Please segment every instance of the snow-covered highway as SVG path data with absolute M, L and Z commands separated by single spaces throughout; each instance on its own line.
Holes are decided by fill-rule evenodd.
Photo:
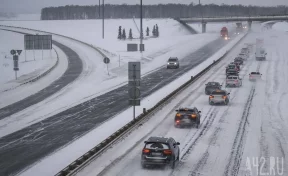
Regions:
M 259 175 L 260 171 L 268 175 L 288 175 L 288 161 L 286 157 L 288 154 L 288 129 L 288 118 L 286 109 L 288 102 L 287 94 L 288 78 L 288 54 L 286 49 L 288 36 L 282 32 L 269 31 L 261 32 L 255 30 L 250 33 L 242 43 L 231 52 L 227 57 L 200 79 L 180 94 L 172 101 L 151 117 L 148 121 L 93 161 L 77 174 L 78 176 L 107 175 L 127 176 L 140 175 L 173 175 L 177 176 L 188 175 L 201 175 L 205 176 L 216 175 L 234 176 L 239 175 Z M 262 62 L 256 61 L 253 54 L 241 70 L 240 75 L 243 79 L 243 86 L 239 88 L 226 89 L 231 92 L 231 100 L 229 106 L 210 106 L 208 103 L 208 97 L 204 93 L 204 84 L 209 81 L 218 81 L 224 84 L 225 76 L 225 67 L 239 52 L 244 43 L 254 43 L 257 37 L 263 38 L 265 42 L 264 46 L 267 48 L 267 61 Z M 142 149 L 145 141 L 149 136 L 159 136 L 172 137 L 180 142 L 181 154 L 181 160 L 175 170 L 167 169 L 142 169 L 140 162 Z M 183 107 L 188 106 L 195 106 L 202 111 L 201 127 L 198 129 L 194 128 L 182 129 L 174 128 L 174 120 L 175 111 L 179 106 Z M 255 82 L 249 82 L 248 73 L 258 70 L 263 74 L 262 79 Z M 271 173 L 271 163 L 270 157 L 284 160 L 274 167 L 275 173 Z M 254 166 L 252 162 L 255 158 L 259 158 L 259 166 Z M 266 158 L 260 163 L 260 157 Z M 247 165 L 247 161 L 251 161 L 251 166 Z

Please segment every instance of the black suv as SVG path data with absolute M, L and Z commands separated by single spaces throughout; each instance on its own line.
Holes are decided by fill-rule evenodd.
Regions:
M 205 84 L 205 93 L 206 95 L 210 95 L 213 91 L 217 90 L 221 90 L 222 85 L 218 82 L 207 82 L 209 83 Z
M 197 111 L 199 110 L 195 107 L 193 108 L 178 108 L 180 109 L 176 110 L 177 114 L 175 116 L 174 121 L 174 125 L 176 128 L 185 126 L 189 126 L 196 125 L 197 128 L 199 128 L 201 115 L 201 111 Z
M 180 143 L 175 141 L 173 138 L 157 137 L 150 137 L 146 142 L 145 140 L 145 145 L 142 151 L 141 162 L 142 167 L 144 168 L 148 165 L 156 165 L 161 166 L 170 165 L 173 170 L 175 167 L 176 162 L 179 161 L 180 150 L 179 147 Z

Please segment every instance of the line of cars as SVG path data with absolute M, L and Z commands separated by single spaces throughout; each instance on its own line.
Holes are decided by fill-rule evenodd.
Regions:
M 146 141 L 144 142 L 145 144 L 142 150 L 141 160 L 141 164 L 142 168 L 153 165 L 154 166 L 170 166 L 173 170 L 175 167 L 175 163 L 179 162 L 180 150 L 179 145 L 181 144 L 174 139 L 170 137 L 151 137 Z M 250 46 L 242 48 L 241 52 L 234 60 L 234 62 L 229 64 L 226 68 L 226 87 L 231 86 L 237 87 L 242 86 L 242 81 L 239 77 L 240 66 L 243 65 L 245 60 L 247 60 L 252 49 Z M 174 124 L 175 128 L 180 128 L 188 126 L 195 126 L 199 129 L 201 118 L 201 112 L 195 107 L 185 107 L 177 109 L 174 119 Z M 230 93 L 225 90 L 222 90 L 222 85 L 218 82 L 208 82 L 205 86 L 205 94 L 209 96 L 209 105 L 219 104 L 218 103 L 227 105 L 229 102 L 229 97 Z M 167 65 L 167 69 L 172 68 L 179 68 L 179 62 L 178 58 L 174 57 L 169 59 Z

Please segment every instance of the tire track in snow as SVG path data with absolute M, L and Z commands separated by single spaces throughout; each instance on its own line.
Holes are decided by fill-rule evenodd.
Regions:
M 244 146 L 246 130 L 247 124 L 249 123 L 248 121 L 249 113 L 254 96 L 255 92 L 255 86 L 253 86 L 250 91 L 246 104 L 245 103 L 244 109 L 240 123 L 232 148 L 232 152 L 231 152 L 229 160 L 227 165 L 226 166 L 224 174 L 226 176 L 237 176 L 238 174 L 241 163 Z
M 216 128 L 212 135 L 213 137 L 210 138 L 209 145 L 207 149 L 200 159 L 194 167 L 195 169 L 189 172 L 189 176 L 193 176 L 199 174 L 199 170 L 205 165 L 207 160 L 209 156 L 209 153 L 210 143 L 211 145 L 217 140 L 218 134 L 221 130 L 220 128 Z M 219 119 L 219 122 L 222 123 L 225 121 L 225 117 L 227 116 L 227 113 L 231 106 L 231 103 L 229 103 L 227 107 L 222 114 Z M 243 79 L 247 74 L 251 65 L 252 65 L 252 61 L 250 61 L 248 65 L 244 65 L 246 66 L 241 69 L 245 70 L 241 78 Z M 236 89 L 236 90 L 233 95 L 230 99 L 230 102 L 233 102 L 233 100 L 236 96 L 238 92 L 241 89 Z M 196 145 L 196 141 L 193 143 L 192 143 L 188 150 L 192 150 L 195 145 Z M 186 160 L 191 153 L 191 151 L 188 155 L 188 153 L 183 155 L 187 155 L 185 157 Z M 183 162 L 182 162 L 180 166 L 181 168 L 183 164 Z M 225 79 L 222 83 L 222 86 L 225 81 Z M 231 92 L 232 88 L 228 89 L 231 90 L 228 92 Z M 180 168 L 176 171 L 182 170 Z M 182 159 L 180 160 L 184 161 L 184 159 Z M 175 171 L 173 173 L 175 176 Z M 198 140 L 197 138 L 196 140 Z M 251 57 L 250 58 L 251 60 Z

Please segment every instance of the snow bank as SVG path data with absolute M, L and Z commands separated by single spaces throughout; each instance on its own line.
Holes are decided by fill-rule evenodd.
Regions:
M 288 23 L 286 22 L 279 22 L 275 23 L 272 27 L 272 29 L 276 30 L 277 31 L 281 31 L 288 32 Z

